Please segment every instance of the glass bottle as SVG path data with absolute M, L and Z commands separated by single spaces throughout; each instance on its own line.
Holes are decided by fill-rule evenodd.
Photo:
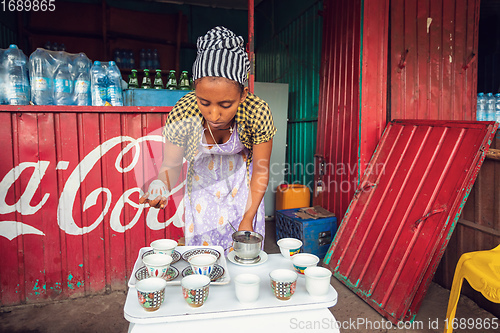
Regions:
M 156 69 L 156 73 L 154 81 L 154 89 L 162 89 L 164 88 L 162 79 L 161 75 L 161 71 L 160 69 Z
M 142 81 L 142 85 L 141 88 L 146 89 L 151 89 L 151 79 L 149 75 L 149 69 L 144 69 L 144 76 Z
M 189 90 L 191 89 L 187 71 L 182 71 L 181 76 L 179 82 L 179 89 L 182 90 Z
M 170 70 L 170 71 L 167 83 L 166 88 L 170 90 L 176 90 L 177 88 L 177 82 L 175 72 L 175 70 Z
M 136 69 L 132 69 L 131 71 L 131 75 L 129 76 L 128 89 L 134 89 L 139 88 L 138 78 L 137 75 L 137 71 Z

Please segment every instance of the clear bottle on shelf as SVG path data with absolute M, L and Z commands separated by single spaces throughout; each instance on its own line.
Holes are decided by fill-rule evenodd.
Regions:
M 38 48 L 30 55 L 29 62 L 29 69 L 31 85 L 31 100 L 36 105 L 54 105 L 53 86 L 53 73 L 48 59 L 49 55 L 46 49 Z
M 30 98 L 30 90 L 27 67 L 27 59 L 23 52 L 15 44 L 11 44 L 8 49 L 5 50 L 2 63 L 4 70 L 5 85 L 3 89 L 5 92 L 5 103 L 12 105 L 25 105 L 29 104 Z
M 163 81 L 162 80 L 161 71 L 160 69 L 156 69 L 156 72 L 153 86 L 155 90 L 156 89 L 164 89 Z
M 479 121 L 485 121 L 486 119 L 486 97 L 485 97 L 483 92 L 479 92 L 477 97 L 477 101 L 476 120 Z
M 91 83 L 90 72 L 91 62 L 84 53 L 79 53 L 73 62 L 75 76 L 74 85 L 74 100 L 76 105 L 87 106 L 92 105 L 91 88 Z
M 496 93 L 498 94 L 495 94 L 496 101 L 495 106 L 495 121 L 500 123 L 500 93 Z
M 109 103 L 113 106 L 123 106 L 123 97 L 121 84 L 122 78 L 121 73 L 119 69 L 114 61 L 110 61 L 109 64 L 107 74 L 108 78 L 107 91 L 107 99 Z
M 142 89 L 151 89 L 151 79 L 149 75 L 149 69 L 145 68 L 147 69 L 142 70 L 144 71 L 144 75 L 141 86 Z
M 107 100 L 107 82 L 106 70 L 102 65 L 100 61 L 95 61 L 91 69 L 91 85 L 92 101 L 92 105 L 97 106 L 104 106 Z
M 129 50 L 128 53 L 128 62 L 129 60 L 128 68 L 132 69 L 135 68 L 135 61 L 134 54 L 132 50 Z
M 159 56 L 158 51 L 157 49 L 154 49 L 152 53 L 153 61 L 153 68 L 160 68 Z
M 54 75 L 54 101 L 55 105 L 73 105 L 73 82 L 71 74 L 69 70 L 69 59 L 64 52 L 60 51 L 59 50 L 58 57 L 59 62 L 55 70 Z
M 153 55 L 151 49 L 147 49 L 146 54 L 146 68 L 150 69 L 148 70 L 152 70 L 154 69 L 153 64 Z
M 145 49 L 141 49 L 140 51 L 139 64 L 139 69 L 145 69 L 146 67 L 146 53 Z
M 486 100 L 486 121 L 494 121 L 495 119 L 495 108 L 496 100 L 492 93 L 487 93 Z
M 170 70 L 168 80 L 166 85 L 166 89 L 172 90 L 176 90 L 177 88 L 177 83 L 175 70 Z

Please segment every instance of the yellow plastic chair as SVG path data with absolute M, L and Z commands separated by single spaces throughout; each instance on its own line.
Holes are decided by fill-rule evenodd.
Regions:
M 464 253 L 460 258 L 455 270 L 447 311 L 444 333 L 451 333 L 453 330 L 453 322 L 455 318 L 457 306 L 464 277 L 468 281 L 472 288 L 482 293 L 485 298 L 494 303 L 500 303 L 500 245 L 491 250 Z

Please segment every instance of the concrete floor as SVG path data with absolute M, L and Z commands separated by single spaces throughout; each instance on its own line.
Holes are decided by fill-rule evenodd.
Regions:
M 101 295 L 46 304 L 13 306 L 0 308 L 0 332 L 19 333 L 19 332 L 36 333 L 84 332 L 88 333 L 97 332 L 127 332 L 128 323 L 123 316 L 123 308 L 126 296 L 126 292 L 114 292 L 107 295 Z M 379 314 L 360 298 L 353 293 L 337 280 L 332 277 L 332 284 L 339 294 L 338 303 L 330 309 L 340 326 L 341 333 L 358 332 L 391 332 L 411 333 L 442 332 L 446 313 L 449 291 L 436 284 L 432 283 L 425 297 L 418 314 L 413 322 L 407 325 L 413 327 L 400 328 L 391 325 Z M 496 317 L 480 308 L 466 296 L 461 296 L 456 317 L 466 319 L 473 318 L 476 323 L 491 321 Z M 267 253 L 278 253 L 279 250 L 275 243 L 274 223 L 267 222 L 265 249 Z M 477 329 L 477 323 L 466 329 L 458 329 L 454 331 L 471 333 L 488 332 L 499 332 L 500 330 L 493 330 Z M 303 328 L 296 331 L 314 332 L 314 329 Z

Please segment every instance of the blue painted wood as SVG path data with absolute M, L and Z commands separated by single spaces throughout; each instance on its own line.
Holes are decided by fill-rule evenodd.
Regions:
M 186 94 L 191 91 L 181 90 L 153 89 L 127 89 L 123 91 L 124 103 L 125 106 L 174 106 L 177 101 Z

